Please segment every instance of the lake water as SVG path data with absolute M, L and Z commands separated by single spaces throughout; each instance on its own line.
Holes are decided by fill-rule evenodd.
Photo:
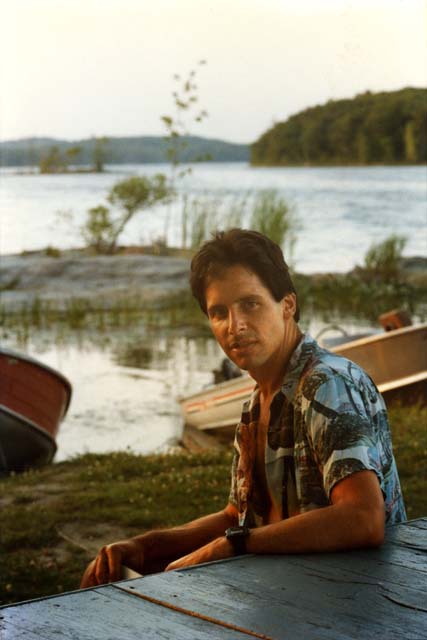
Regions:
M 26 344 L 17 344 L 11 336 L 2 339 L 2 345 L 27 353 L 59 371 L 69 379 L 73 387 L 73 395 L 67 415 L 61 425 L 57 441 L 58 449 L 55 460 L 59 461 L 82 453 L 127 450 L 137 453 L 149 453 L 163 451 L 176 444 L 182 433 L 183 423 L 177 398 L 195 391 L 212 382 L 212 370 L 219 365 L 221 355 L 215 339 L 162 334 L 155 332 L 145 333 L 143 329 L 134 329 L 128 332 L 116 331 L 96 337 L 75 333 L 58 342 L 49 334 L 34 335 Z
M 405 255 L 426 255 L 426 206 L 427 184 L 425 167 L 271 168 L 253 168 L 243 163 L 207 163 L 193 166 L 192 173 L 178 183 L 179 191 L 198 197 L 209 197 L 230 202 L 263 189 L 277 189 L 295 211 L 300 225 L 292 261 L 296 269 L 307 273 L 326 270 L 345 271 L 363 262 L 363 257 L 368 248 L 394 232 L 408 237 Z M 17 175 L 14 169 L 3 169 L 0 174 L 0 251 L 4 254 L 53 246 L 65 249 L 82 243 L 78 230 L 85 218 L 87 209 L 105 202 L 106 193 L 116 181 L 130 175 L 152 175 L 158 172 L 168 173 L 169 165 L 111 165 L 105 174 L 33 175 Z M 181 208 L 178 202 L 141 212 L 131 222 L 121 238 L 123 244 L 146 243 L 165 235 L 170 245 L 181 245 Z M 57 217 L 59 212 L 73 212 L 73 224 Z

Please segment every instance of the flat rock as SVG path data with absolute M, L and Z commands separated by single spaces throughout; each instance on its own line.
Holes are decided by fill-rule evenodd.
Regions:
M 74 298 L 101 298 L 105 299 L 137 295 L 144 299 L 155 300 L 173 292 L 188 290 L 189 259 L 185 258 L 135 254 L 111 256 L 84 256 L 71 252 L 60 257 L 50 257 L 39 254 L 1 256 L 0 262 L 0 299 L 3 306 L 11 309 L 26 304 L 30 304 L 34 299 L 59 301 Z

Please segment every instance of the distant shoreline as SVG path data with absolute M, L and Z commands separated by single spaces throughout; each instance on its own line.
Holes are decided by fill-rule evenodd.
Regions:
M 204 165 L 227 164 L 244 165 L 249 167 L 254 170 L 273 169 L 352 169 L 389 168 L 414 168 L 427 167 L 427 162 L 413 163 L 402 162 L 384 163 L 367 163 L 363 164 L 351 163 L 311 163 L 261 164 L 251 163 L 246 160 L 228 160 L 214 160 L 199 162 L 182 162 L 183 165 L 189 164 L 193 166 Z M 27 176 L 53 176 L 57 175 L 108 174 L 114 172 L 108 167 L 127 166 L 151 166 L 155 165 L 164 166 L 168 166 L 167 161 L 152 160 L 154 161 L 131 161 L 111 162 L 107 163 L 103 171 L 99 171 L 82 165 L 82 168 L 78 168 L 52 172 L 40 172 L 37 165 L 0 165 L 0 175 Z M 3 168 L 7 170 L 1 174 Z

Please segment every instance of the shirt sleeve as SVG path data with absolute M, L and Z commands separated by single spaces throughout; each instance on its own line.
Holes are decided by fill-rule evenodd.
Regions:
M 323 477 L 324 490 L 329 500 L 332 489 L 340 481 L 361 470 L 373 470 L 378 477 L 383 494 L 385 494 L 383 467 L 383 461 L 385 456 L 379 436 L 378 422 L 387 419 L 384 405 L 375 387 L 369 380 L 356 382 L 351 378 L 337 373 L 327 378 L 317 389 L 311 401 L 306 414 L 306 425 L 315 458 Z

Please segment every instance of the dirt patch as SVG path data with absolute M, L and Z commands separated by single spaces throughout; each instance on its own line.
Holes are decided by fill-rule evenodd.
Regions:
M 136 533 L 126 528 L 106 523 L 97 523 L 96 525 L 82 524 L 69 522 L 56 529 L 59 536 L 66 544 L 80 549 L 86 552 L 89 560 L 94 557 L 102 546 L 128 538 Z M 60 553 L 64 549 L 62 544 L 56 546 L 56 550 Z
M 65 472 L 61 468 L 61 477 L 56 481 L 51 472 L 52 467 L 47 468 L 49 473 L 43 482 L 40 482 L 39 478 L 36 479 L 31 473 L 27 477 L 26 481 L 24 480 L 25 476 L 18 476 L 19 484 L 12 486 L 10 483 L 6 492 L 0 498 L 0 508 L 12 505 L 23 504 L 21 505 L 30 504 L 50 505 L 63 497 L 65 488 L 72 480 L 74 476 L 71 472 Z

